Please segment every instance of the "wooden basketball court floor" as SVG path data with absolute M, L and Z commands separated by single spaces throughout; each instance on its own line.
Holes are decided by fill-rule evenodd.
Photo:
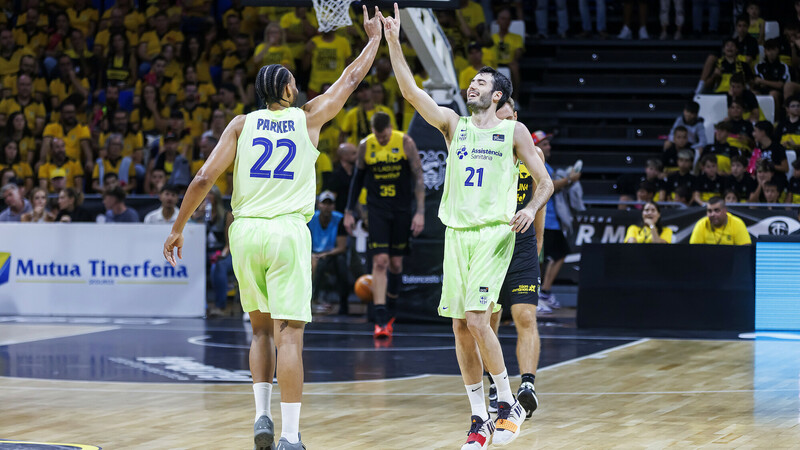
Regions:
M 248 325 L 234 322 L 154 320 L 0 318 L 0 439 L 93 445 L 107 449 L 252 449 L 253 400 L 247 370 Z M 543 359 L 536 383 L 541 404 L 510 449 L 547 448 L 800 448 L 800 336 L 788 334 L 741 338 L 734 335 L 700 334 L 682 338 L 672 333 L 648 337 L 625 332 L 611 333 L 541 325 Z M 400 325 L 390 346 L 374 347 L 367 324 L 311 324 L 306 339 L 306 383 L 301 418 L 302 439 L 309 449 L 457 449 L 464 442 L 470 409 L 456 364 L 448 325 Z M 513 355 L 513 328 L 502 328 L 501 335 L 510 373 L 518 373 Z M 280 431 L 278 387 L 271 406 Z M 0 449 L 57 447 L 18 447 L 0 442 Z M 511 386 L 516 389 L 520 378 L 514 377 Z

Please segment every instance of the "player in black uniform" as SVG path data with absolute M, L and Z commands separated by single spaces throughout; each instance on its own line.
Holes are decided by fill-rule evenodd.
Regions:
M 372 257 L 372 288 L 375 307 L 375 320 L 374 337 L 379 338 L 391 338 L 394 319 L 387 307 L 387 296 L 394 301 L 398 295 L 402 273 L 402 258 L 408 252 L 409 234 L 418 235 L 424 227 L 424 201 L 425 189 L 420 158 L 413 139 L 401 132 L 392 130 L 390 117 L 386 113 L 376 112 L 371 119 L 372 133 L 361 141 L 358 148 L 358 155 L 345 213 L 345 226 L 350 233 L 356 224 L 352 213 L 363 186 L 367 188 L 367 207 L 369 242 L 368 246 Z M 412 201 L 416 197 L 416 212 L 412 215 Z
M 511 308 L 512 318 L 517 331 L 517 346 L 516 353 L 522 377 L 522 381 L 517 393 L 517 398 L 526 411 L 528 419 L 538 406 L 538 400 L 534 388 L 534 381 L 540 353 L 540 342 L 536 317 L 536 310 L 539 299 L 539 291 L 541 282 L 538 256 L 544 240 L 536 238 L 543 236 L 544 230 L 545 208 L 538 210 L 534 220 L 534 226 L 523 233 L 516 233 L 514 252 L 500 294 L 498 303 Z M 517 211 L 523 208 L 529 201 L 535 189 L 533 178 L 524 165 L 520 162 L 520 171 L 517 194 Z M 513 100 L 509 99 L 507 103 L 496 112 L 499 119 L 517 120 Z M 490 403 L 488 412 L 497 412 L 497 394 L 493 381 L 489 375 L 490 386 L 489 395 Z M 502 310 L 492 314 L 491 326 L 497 334 Z M 537 155 L 544 161 L 544 153 L 536 146 Z

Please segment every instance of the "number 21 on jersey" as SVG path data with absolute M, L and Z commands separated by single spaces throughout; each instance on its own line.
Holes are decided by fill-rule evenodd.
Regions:
M 471 167 L 466 167 L 467 174 L 467 178 L 465 182 L 464 186 L 473 186 L 477 185 L 478 187 L 482 187 L 482 182 L 483 178 L 484 168 L 480 168 L 476 169 Z M 477 175 L 477 180 L 473 182 L 473 178 Z
M 292 141 L 288 139 L 282 139 L 276 140 L 275 148 L 285 147 L 288 149 L 287 154 L 275 168 L 274 171 L 263 169 L 264 166 L 271 157 L 273 152 L 273 144 L 270 140 L 263 137 L 258 137 L 253 140 L 252 146 L 263 146 L 264 150 L 263 154 L 257 160 L 250 170 L 250 178 L 266 178 L 294 180 L 294 172 L 287 170 L 289 165 L 296 156 L 296 144 Z

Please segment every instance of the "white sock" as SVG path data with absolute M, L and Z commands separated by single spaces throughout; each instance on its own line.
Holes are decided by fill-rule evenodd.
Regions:
M 257 421 L 260 416 L 266 415 L 272 420 L 271 409 L 271 403 L 272 383 L 261 382 L 259 383 L 254 383 L 253 386 L 256 408 L 256 415 L 255 420 Z
M 281 412 L 282 430 L 281 437 L 293 444 L 299 442 L 299 423 L 301 403 L 287 403 L 281 402 Z
M 510 385 L 509 378 L 508 380 L 507 370 L 505 370 L 501 373 L 496 375 L 495 374 L 491 374 L 495 382 L 497 389 L 498 398 L 498 402 L 505 402 L 511 405 L 514 403 L 514 400 Z
M 489 417 L 484 396 L 484 386 L 482 381 L 472 385 L 465 385 L 466 390 L 468 395 L 472 411 L 472 415 L 476 415 L 486 420 Z

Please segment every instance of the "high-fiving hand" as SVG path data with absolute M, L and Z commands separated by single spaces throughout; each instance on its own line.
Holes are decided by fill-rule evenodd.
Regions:
M 384 27 L 384 31 L 387 42 L 399 42 L 400 20 L 398 3 L 394 2 L 394 17 L 383 17 L 381 14 L 381 19 L 383 23 Z
M 364 22 L 364 26 L 365 32 L 368 38 L 381 37 L 381 26 L 383 19 L 382 14 L 377 6 L 375 8 L 375 15 L 371 18 L 369 18 L 368 11 L 366 5 L 362 5 L 363 10 Z

